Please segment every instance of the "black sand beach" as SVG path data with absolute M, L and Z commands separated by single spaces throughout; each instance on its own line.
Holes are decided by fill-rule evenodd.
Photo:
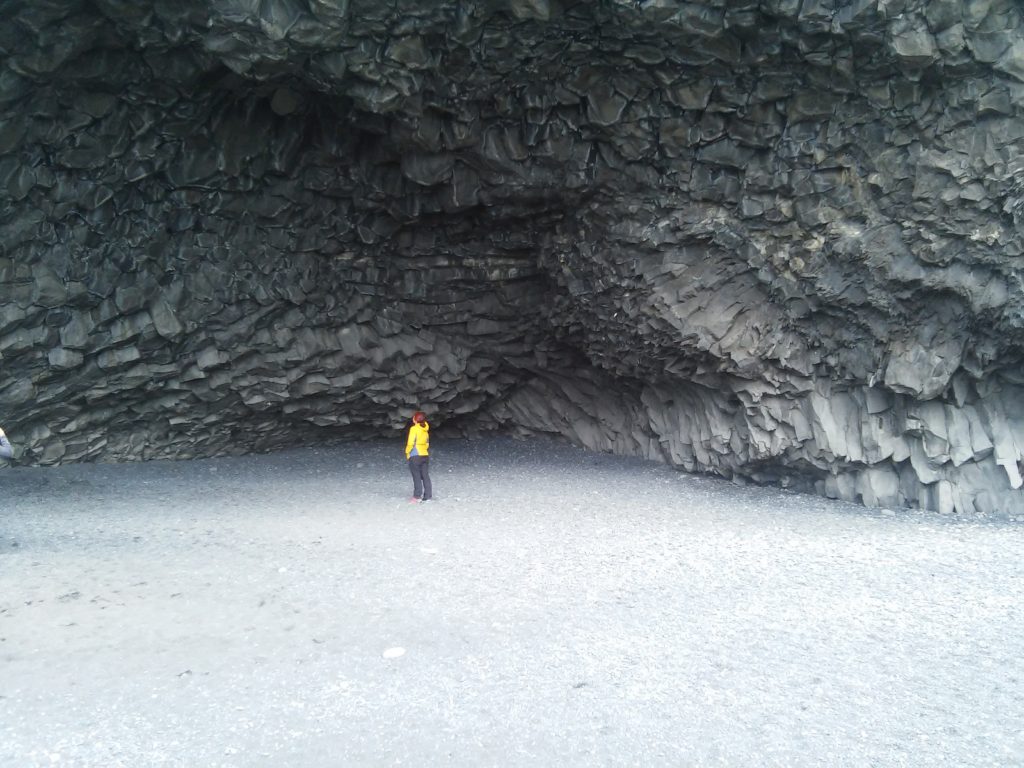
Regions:
M 10 470 L 0 473 L 5 503 L 0 518 L 0 766 L 671 765 L 1019 765 L 1024 763 L 1024 623 L 1022 617 L 1024 526 L 872 509 L 682 474 L 657 464 L 594 454 L 546 441 L 495 439 L 437 443 L 432 468 L 437 502 L 408 504 L 410 480 L 398 446 L 379 442 L 239 458 Z

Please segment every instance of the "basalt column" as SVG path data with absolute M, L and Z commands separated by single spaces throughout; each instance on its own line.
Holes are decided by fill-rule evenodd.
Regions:
M 495 430 L 560 434 L 593 449 L 662 459 L 687 470 L 781 484 L 874 505 L 916 506 L 948 513 L 1024 516 L 1021 470 L 1024 457 L 1024 18 L 1014 0 L 721 0 L 656 2 L 504 0 L 439 3 L 320 0 L 0 0 L 0 423 L 15 437 L 21 464 L 198 456 L 394 434 L 417 406 L 454 434 Z

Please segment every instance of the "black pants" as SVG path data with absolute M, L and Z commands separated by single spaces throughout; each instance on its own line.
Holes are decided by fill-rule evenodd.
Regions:
M 432 498 L 432 490 L 431 481 L 429 475 L 429 456 L 414 456 L 409 459 L 409 467 L 413 478 L 414 486 L 414 497 L 428 500 Z

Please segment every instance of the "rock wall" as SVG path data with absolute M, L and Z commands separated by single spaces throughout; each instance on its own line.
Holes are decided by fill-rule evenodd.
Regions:
M 497 429 L 559 433 L 595 449 L 661 458 L 689 470 L 790 485 L 873 505 L 919 506 L 944 512 L 1024 515 L 1021 472 L 1024 455 L 1024 237 L 1024 18 L 1013 0 L 852 0 L 655 2 L 504 0 L 426 4 L 323 0 L 0 0 L 0 298 L 0 417 L 26 463 L 198 456 L 393 433 L 418 406 L 453 433 Z

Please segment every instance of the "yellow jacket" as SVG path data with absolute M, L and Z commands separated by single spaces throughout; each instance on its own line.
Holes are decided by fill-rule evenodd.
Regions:
M 410 426 L 405 454 L 407 461 L 412 455 L 425 456 L 429 456 L 429 425 L 425 422 L 418 424 L 414 423 L 411 427 Z

